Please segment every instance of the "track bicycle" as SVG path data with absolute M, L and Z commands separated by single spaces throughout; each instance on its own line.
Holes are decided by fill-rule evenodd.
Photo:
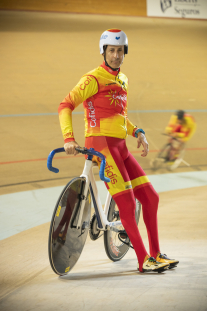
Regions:
M 77 152 L 87 155 L 82 175 L 78 177 L 73 178 L 64 188 L 55 206 L 50 226 L 48 244 L 49 259 L 51 267 L 55 273 L 61 276 L 70 272 L 77 262 L 85 244 L 88 233 L 93 241 L 97 240 L 102 235 L 104 235 L 104 244 L 106 253 L 109 259 L 113 261 L 118 261 L 122 259 L 130 248 L 133 248 L 120 220 L 119 211 L 115 202 L 108 192 L 103 210 L 93 173 L 93 168 L 98 164 L 92 161 L 94 155 L 101 159 L 99 174 L 101 180 L 107 183 L 111 180 L 104 175 L 104 171 L 106 163 L 105 156 L 91 148 L 76 148 Z M 52 166 L 52 162 L 53 158 L 56 153 L 65 152 L 64 148 L 59 148 L 52 151 L 48 156 L 47 165 L 48 169 L 55 173 L 59 173 L 58 169 Z M 135 199 L 136 203 L 135 216 L 137 225 L 140 217 L 141 205 L 139 201 Z M 95 212 L 91 218 L 91 203 L 92 199 Z
M 178 139 L 167 134 L 161 134 L 171 138 L 171 141 L 164 145 L 161 150 L 157 155 L 151 162 L 150 164 L 153 169 L 156 170 L 161 168 L 162 167 L 166 166 L 171 171 L 177 168 L 180 164 L 182 162 L 188 166 L 190 166 L 187 162 L 183 160 L 183 159 L 185 152 L 185 144 L 183 144 L 173 160 L 171 160 L 170 154 L 172 149 L 174 148 L 174 144 L 179 143 Z

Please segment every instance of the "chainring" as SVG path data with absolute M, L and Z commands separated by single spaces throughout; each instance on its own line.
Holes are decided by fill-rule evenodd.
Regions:
M 94 213 L 90 221 L 89 228 L 89 235 L 91 239 L 91 240 L 96 241 L 94 240 L 98 239 L 100 232 L 100 230 L 98 228 L 98 224 L 96 214 Z

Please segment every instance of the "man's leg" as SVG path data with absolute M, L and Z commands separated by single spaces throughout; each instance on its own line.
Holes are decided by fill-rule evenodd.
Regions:
M 158 210 L 159 197 L 150 183 L 144 187 L 135 189 L 134 192 L 135 197 L 139 200 L 142 205 L 143 217 L 147 230 L 149 242 L 150 255 L 156 259 L 157 253 L 161 251 L 160 250 L 158 232 L 157 210 Z
M 159 197 L 158 195 L 149 181 L 145 173 L 133 156 L 130 153 L 128 157 L 124 162 L 126 168 L 132 183 L 133 188 L 134 192 L 134 196 L 139 200 L 142 205 L 143 217 L 147 230 L 149 242 L 150 255 L 156 258 L 157 253 L 160 252 L 158 232 L 157 210 L 158 210 Z
M 135 217 L 135 209 L 136 207 L 133 192 L 129 191 L 114 197 L 114 199 L 119 209 L 119 213 L 121 221 L 130 240 L 133 246 L 137 256 L 139 264 L 139 270 L 142 271 L 142 268 L 145 257 L 148 255 L 144 245 L 140 234 L 138 229 Z
M 149 242 L 150 254 L 153 257 L 161 264 L 169 264 L 170 268 L 174 268 L 179 262 L 178 260 L 168 258 L 165 254 L 161 254 L 160 251 L 158 232 L 157 211 L 158 210 L 159 196 L 158 195 L 152 186 L 144 172 L 137 162 L 130 153 L 128 157 L 125 161 L 125 165 L 129 174 L 133 188 L 135 197 L 139 200 L 142 205 L 143 216 L 144 220 L 147 230 Z

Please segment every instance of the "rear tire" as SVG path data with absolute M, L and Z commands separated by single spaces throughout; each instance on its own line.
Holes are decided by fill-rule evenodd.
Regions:
M 115 262 L 121 260 L 125 255 L 129 249 L 129 246 L 121 242 L 118 237 L 118 233 L 111 230 L 106 230 L 104 233 L 104 244 L 106 253 L 109 259 Z M 109 208 L 107 220 L 111 222 L 120 220 L 118 207 L 112 197 L 111 200 Z M 141 206 L 140 202 L 136 199 L 135 198 L 136 205 L 135 214 L 135 218 L 138 225 L 140 215 L 141 207 Z M 123 225 L 115 227 L 120 230 L 124 230 L 124 229 Z M 128 237 L 128 235 L 125 241 L 127 243 L 130 241 Z

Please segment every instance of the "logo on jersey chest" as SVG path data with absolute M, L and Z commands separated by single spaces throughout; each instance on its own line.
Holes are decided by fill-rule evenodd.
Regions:
M 122 102 L 127 100 L 127 99 L 126 95 L 119 95 L 117 91 L 116 90 L 114 91 L 111 90 L 107 93 L 110 95 L 105 95 L 105 97 L 109 97 L 110 104 L 111 106 L 114 102 L 116 108 L 117 103 L 118 104 L 122 104 Z

